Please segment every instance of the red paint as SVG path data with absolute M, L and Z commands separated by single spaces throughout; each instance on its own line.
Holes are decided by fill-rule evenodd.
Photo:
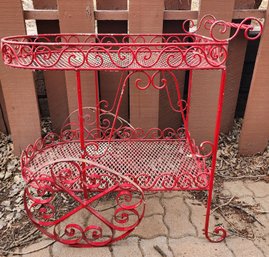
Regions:
M 226 236 L 226 230 L 218 225 L 213 231 L 219 236 L 213 239 L 209 232 L 209 223 L 222 108 L 226 74 L 226 65 L 228 41 L 238 34 L 240 29 L 245 29 L 245 36 L 249 39 L 247 32 L 253 28 L 247 24 L 250 18 L 243 20 L 240 24 L 218 21 L 212 16 L 206 16 L 198 23 L 196 33 L 170 34 L 149 34 L 116 36 L 118 35 L 68 34 L 6 37 L 2 39 L 2 53 L 5 64 L 18 68 L 48 70 L 72 70 L 76 72 L 78 110 L 73 111 L 66 120 L 59 135 L 50 133 L 25 149 L 21 156 L 22 175 L 26 183 L 24 198 L 25 209 L 30 219 L 44 234 L 57 241 L 79 247 L 103 246 L 126 237 L 142 220 L 145 206 L 144 191 L 201 190 L 208 190 L 208 199 L 205 224 L 205 237 L 212 242 L 221 242 Z M 191 102 L 192 71 L 205 69 L 217 69 L 222 71 L 214 136 L 214 142 L 206 141 L 197 147 L 188 130 L 188 119 Z M 135 128 L 119 116 L 122 98 L 127 86 L 133 86 L 142 91 L 152 88 L 156 90 L 165 90 L 170 109 L 182 117 L 183 126 L 177 129 L 169 128 L 164 129 L 152 128 L 146 131 L 140 128 Z M 98 70 L 116 70 L 122 73 L 114 100 L 110 102 L 99 99 Z M 94 107 L 83 107 L 80 74 L 81 70 L 94 70 L 96 103 Z M 186 101 L 182 99 L 177 78 L 172 71 L 179 70 L 189 70 L 188 96 Z M 87 224 L 69 219 L 82 210 L 95 219 Z M 228 27 L 235 28 L 235 34 L 227 39 L 219 40 L 215 34 L 217 30 L 223 35 Z M 98 203 L 109 199 L 112 205 L 109 218 L 105 214 L 105 210 L 98 209 Z M 175 103 L 166 80 L 169 76 L 174 88 L 177 95 Z M 211 37 L 205 37 L 198 34 L 200 27 L 208 29 Z M 65 199 L 72 199 L 72 205 L 61 203 Z M 133 84 L 129 85 L 132 75 L 136 78 Z M 210 159 L 212 166 L 207 166 Z

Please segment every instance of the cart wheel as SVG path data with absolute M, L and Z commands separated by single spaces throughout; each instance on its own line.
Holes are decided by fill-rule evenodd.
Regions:
M 53 239 L 62 243 L 78 247 L 86 247 L 103 246 L 124 238 L 139 225 L 144 215 L 145 205 L 144 194 L 140 187 L 129 178 L 109 168 L 88 160 L 80 159 L 61 159 L 47 164 L 34 171 L 27 171 L 33 175 L 27 182 L 24 194 L 24 203 L 27 214 L 31 220 L 41 232 Z

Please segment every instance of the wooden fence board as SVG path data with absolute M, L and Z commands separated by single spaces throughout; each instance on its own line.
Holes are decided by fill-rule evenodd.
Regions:
M 161 89 L 160 93 L 159 102 L 160 109 L 159 107 L 159 126 L 162 130 L 167 127 L 171 127 L 177 129 L 181 124 L 181 118 L 179 114 L 172 111 L 168 101 L 167 100 L 167 95 L 165 91 Z M 182 27 L 183 21 L 179 20 L 164 20 L 163 25 L 163 33 L 183 33 Z M 176 0 L 165 0 L 165 10 L 170 10 L 191 9 L 191 2 L 186 0 L 180 2 Z M 184 94 L 185 71 L 173 71 L 177 78 L 180 88 L 182 98 Z M 166 75 L 166 79 L 167 79 L 173 103 L 177 102 L 177 95 L 175 90 L 174 83 L 171 79 L 171 76 Z
M 240 154 L 245 155 L 250 155 L 264 150 L 268 142 L 269 136 L 269 120 L 268 116 L 269 104 L 269 88 L 268 86 L 269 76 L 269 8 L 268 6 L 266 17 L 265 24 L 262 37 L 260 43 L 253 75 L 247 104 L 244 119 L 240 140 L 239 146 L 239 150 Z
M 130 121 L 133 126 L 139 126 L 143 125 L 143 129 L 148 129 L 154 127 L 158 127 L 159 115 L 158 116 L 159 104 L 159 91 L 155 89 L 151 86 L 148 90 L 142 92 L 135 88 L 134 84 L 135 76 L 130 79 Z M 129 1 L 129 33 L 161 33 L 163 28 L 164 0 L 155 0 L 149 1 L 138 0 L 134 1 Z
M 230 42 L 228 51 L 227 72 L 226 88 L 225 90 L 221 128 L 222 132 L 227 133 L 232 129 L 233 123 L 237 102 L 238 95 L 240 87 L 241 76 L 242 74 L 245 56 L 247 45 L 247 41 L 244 36 L 244 32 L 240 30 L 240 33 Z M 260 0 L 252 1 L 254 0 L 236 0 L 234 8 L 238 10 L 239 9 L 246 9 L 257 8 L 260 3 Z M 234 22 L 239 23 L 242 21 L 240 20 L 233 20 Z M 231 32 L 232 34 L 235 30 L 233 28 Z
M 120 80 L 122 73 L 118 72 L 100 71 L 99 73 L 100 87 L 100 99 L 109 101 L 108 102 L 112 105 Z M 98 33 L 127 33 L 128 27 L 127 21 L 103 20 L 97 22 Z M 102 1 L 98 0 L 97 3 L 97 10 L 127 10 L 127 0 L 122 0 L 120 1 L 116 0 L 112 0 L 108 2 L 103 0 Z M 129 103 L 128 99 L 129 93 L 128 94 L 129 88 L 127 88 L 124 95 L 119 114 L 123 119 L 129 120 Z
M 0 75 L 3 93 L 5 100 L 12 139 L 14 144 L 14 153 L 19 154 L 22 149 L 39 137 L 41 132 L 39 115 L 35 90 L 32 72 L 24 70 L 12 69 L 4 65 L 1 59 L 0 64 Z M 22 5 L 20 0 L 8 1 L 10 0 L 2 0 L 0 3 L 0 36 L 22 34 L 26 34 L 23 14 Z
M 245 54 L 246 53 L 247 41 L 244 36 L 244 32 L 242 31 L 230 42 L 228 51 L 227 70 L 227 75 L 225 93 L 224 98 L 222 118 L 221 124 L 221 128 L 222 132 L 227 133 L 232 129 L 237 102 L 238 94 L 239 93 L 241 77 L 243 69 Z
M 35 9 L 57 9 L 57 0 L 49 0 L 43 1 L 45 0 L 33 0 L 33 4 Z
M 44 71 L 44 77 L 48 100 L 48 104 L 52 125 L 54 131 L 59 132 L 63 123 L 68 115 L 67 95 L 66 90 L 65 80 L 65 76 L 64 72 L 60 71 Z M 38 33 L 59 33 L 60 31 L 59 24 L 59 20 L 36 20 L 37 29 Z M 33 3 L 35 9 L 57 9 L 57 0 L 43 1 L 38 0 L 34 0 Z
M 62 0 L 58 0 L 58 6 L 60 23 L 60 27 L 61 33 L 95 33 L 94 10 L 93 1 L 86 0 L 68 1 Z M 81 72 L 81 76 L 83 104 L 85 106 L 95 106 L 95 89 L 93 72 L 83 71 L 85 72 Z M 69 113 L 77 109 L 76 83 L 75 72 L 65 72 Z
M 194 71 L 193 74 L 193 83 L 191 104 L 189 126 L 192 137 L 194 137 L 197 143 L 207 140 L 212 140 L 213 138 L 216 118 L 217 103 L 220 80 L 220 71 Z M 229 0 L 225 1 L 219 0 L 214 1 L 208 0 L 202 0 L 200 4 L 199 19 L 205 15 L 209 13 L 213 15 L 218 19 L 221 19 L 227 21 L 232 21 L 232 13 L 234 6 L 234 0 Z M 207 35 L 208 31 L 202 31 L 203 34 Z M 227 29 L 226 36 L 227 36 L 229 32 Z

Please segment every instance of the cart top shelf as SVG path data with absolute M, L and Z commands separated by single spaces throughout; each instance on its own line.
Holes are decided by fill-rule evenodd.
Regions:
M 248 25 L 249 18 L 238 24 L 230 23 L 222 21 L 217 21 L 212 15 L 206 15 L 197 25 L 197 30 L 194 32 L 188 32 L 189 28 L 193 26 L 192 21 L 185 21 L 183 29 L 184 33 L 176 34 L 87 34 L 51 34 L 16 36 L 6 37 L 2 39 L 1 46 L 4 63 L 12 67 L 39 70 L 143 70 L 204 69 L 221 69 L 225 67 L 227 56 L 227 47 L 229 39 L 232 39 L 241 29 L 245 30 L 245 36 L 249 39 L 248 32 L 253 29 L 253 25 Z M 229 26 L 235 28 L 235 34 L 228 39 L 222 38 Z M 201 29 L 210 31 L 208 37 L 199 34 Z M 220 40 L 215 34 L 217 30 L 220 35 Z M 260 34 L 251 39 L 256 39 Z

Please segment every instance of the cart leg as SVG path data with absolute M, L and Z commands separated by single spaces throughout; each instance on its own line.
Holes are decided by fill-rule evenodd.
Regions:
M 85 147 L 84 128 L 83 109 L 82 97 L 81 82 L 81 75 L 79 70 L 76 71 L 77 89 L 77 100 L 78 104 L 79 120 L 79 127 L 80 131 L 79 135 L 81 151 L 81 158 L 84 159 L 85 157 Z M 86 180 L 85 167 L 85 163 L 82 163 L 83 167 L 81 175 L 81 181 L 83 185 L 83 191 L 85 200 L 86 199 L 88 198 L 88 194 L 86 184 Z
M 212 152 L 212 159 L 211 172 L 209 184 L 208 195 L 207 205 L 206 216 L 204 232 L 207 239 L 211 242 L 220 242 L 225 239 L 225 238 L 227 234 L 226 230 L 221 226 L 216 226 L 214 229 L 213 233 L 215 233 L 218 237 L 214 238 L 210 237 L 209 233 L 209 223 L 211 207 L 213 190 L 214 182 L 214 178 L 216 163 L 217 154 L 218 142 L 220 128 L 221 118 L 222 109 L 224 94 L 225 83 L 226 77 L 226 69 L 222 70 L 221 78 L 221 82 L 218 101 L 218 106 L 217 113 L 215 130 L 214 135 L 214 142 Z

